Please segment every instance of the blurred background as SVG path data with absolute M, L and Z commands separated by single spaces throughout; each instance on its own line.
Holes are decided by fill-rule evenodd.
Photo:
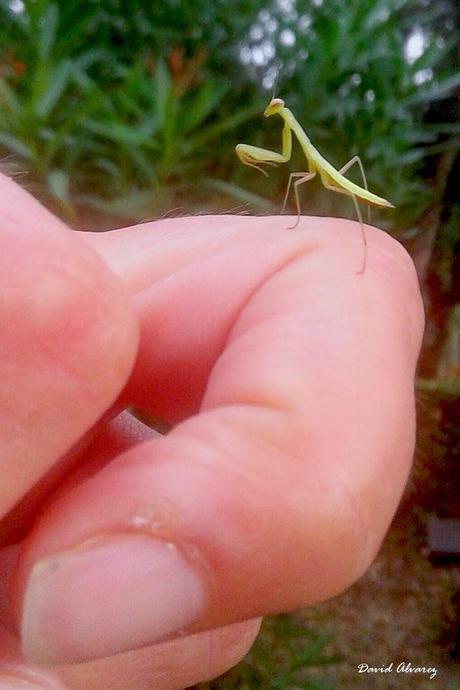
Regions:
M 458 520 L 460 516 L 460 183 L 460 8 L 456 0 L 199 0 L 0 0 L 0 166 L 74 228 L 102 230 L 156 218 L 194 213 L 278 213 L 287 185 L 288 167 L 272 170 L 268 179 L 241 165 L 233 153 L 239 141 L 280 150 L 281 122 L 262 118 L 263 109 L 273 94 L 284 98 L 321 152 L 338 168 L 357 153 L 362 157 L 371 190 L 393 202 L 396 211 L 373 212 L 373 222 L 397 237 L 410 251 L 416 264 L 427 309 L 427 326 L 418 379 L 419 435 L 415 466 L 400 509 L 381 552 L 367 575 L 341 597 L 312 609 L 268 620 L 252 653 L 235 670 L 199 690 L 271 690 L 375 688 L 460 689 L 460 581 Z M 355 217 L 350 201 L 324 190 L 315 181 L 301 188 L 303 213 Z M 435 679 L 420 673 L 358 675 L 358 663 L 377 666 L 391 662 L 438 668 Z M 296 149 L 289 170 L 306 169 Z

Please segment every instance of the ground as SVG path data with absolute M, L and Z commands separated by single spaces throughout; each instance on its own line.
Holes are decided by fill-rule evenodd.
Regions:
M 342 654 L 345 661 L 320 672 L 322 678 L 328 677 L 341 690 L 365 688 L 375 689 L 460 690 L 460 563 L 440 566 L 431 563 L 428 557 L 426 539 L 426 523 L 429 516 L 460 517 L 460 445 L 459 404 L 452 401 L 436 401 L 425 394 L 419 397 L 419 433 L 414 467 L 401 505 L 379 555 L 365 576 L 340 597 L 303 613 L 303 619 L 331 633 L 330 651 Z M 393 661 L 395 668 L 401 661 L 410 662 L 413 667 L 437 667 L 437 676 L 431 680 L 427 674 L 391 673 L 357 674 L 357 665 L 364 662 L 372 666 L 385 666 Z

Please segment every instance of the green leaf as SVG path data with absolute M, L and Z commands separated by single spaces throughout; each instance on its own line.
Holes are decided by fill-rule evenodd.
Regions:
M 460 122 L 444 123 L 440 123 L 426 124 L 425 127 L 426 131 L 434 136 L 445 135 L 460 135 Z
M 255 206 L 257 209 L 265 211 L 273 211 L 274 207 L 273 203 L 256 194 L 245 189 L 233 183 L 218 179 L 212 178 L 205 178 L 203 181 L 203 185 L 210 189 L 229 196 L 243 203 Z
M 75 68 L 87 71 L 89 67 L 93 65 L 98 62 L 104 62 L 109 63 L 113 62 L 113 54 L 108 50 L 101 48 L 93 48 L 95 49 L 88 50 L 77 57 L 75 61 Z
M 155 108 L 159 123 L 160 129 L 164 126 L 167 116 L 172 89 L 172 81 L 166 66 L 163 60 L 158 60 L 155 71 L 153 83 Z
M 19 114 L 20 109 L 20 102 L 17 96 L 12 88 L 8 85 L 7 81 L 0 76 L 0 105 L 5 104 L 11 113 Z
M 12 152 L 16 154 L 21 158 L 26 161 L 31 162 L 35 162 L 35 155 L 33 151 L 24 143 L 12 135 L 4 132 L 0 132 L 0 144 L 2 145 Z
M 226 132 L 235 129 L 244 122 L 259 114 L 260 116 L 260 108 L 258 105 L 240 109 L 234 114 L 216 123 L 205 128 L 196 134 L 191 136 L 184 141 L 184 145 L 182 149 L 184 153 L 190 153 L 196 148 L 204 145 L 211 140 L 217 138 Z
M 97 156 L 94 161 L 94 165 L 99 168 L 104 173 L 116 179 L 121 179 L 121 172 L 119 166 L 113 161 L 106 157 L 102 156 Z
M 35 104 L 35 111 L 38 116 L 44 119 L 48 117 L 58 101 L 62 96 L 68 84 L 73 68 L 73 62 L 69 59 L 65 59 L 59 63 L 57 67 L 50 76 L 48 87 L 38 99 Z
M 194 93 L 192 97 L 184 102 L 179 124 L 179 128 L 186 133 L 194 129 L 204 121 L 217 107 L 228 89 L 228 85 L 224 83 L 220 83 L 208 80 Z
M 140 132 L 134 128 L 116 121 L 110 122 L 100 122 L 96 120 L 87 118 L 83 118 L 82 123 L 82 127 L 86 128 L 87 130 L 104 138 L 112 141 L 120 145 L 139 147 L 149 142 L 144 132 Z
M 99 196 L 87 194 L 81 194 L 75 197 L 80 204 L 89 208 L 109 214 L 129 219 L 138 218 L 142 215 L 142 211 L 150 212 L 154 206 L 154 195 L 152 189 L 145 190 L 133 191 L 126 196 L 109 199 L 105 199 Z
M 422 91 L 406 101 L 406 103 L 410 105 L 423 104 L 427 104 L 447 97 L 456 89 L 460 87 L 460 72 L 456 73 L 457 74 L 450 75 L 441 80 L 436 81 L 431 87 Z
M 65 204 L 69 204 L 69 176 L 62 170 L 58 169 L 54 169 L 49 171 L 47 179 L 49 189 L 54 198 Z
M 50 2 L 39 19 L 38 26 L 38 32 L 36 38 L 36 42 L 38 54 L 41 60 L 46 60 L 49 56 L 55 40 L 56 36 L 59 17 L 59 11 L 57 3 Z

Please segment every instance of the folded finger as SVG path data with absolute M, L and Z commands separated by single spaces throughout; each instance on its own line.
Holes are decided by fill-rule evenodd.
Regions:
M 0 518 L 4 515 L 50 468 L 110 406 L 127 378 L 134 358 L 137 341 L 136 323 L 123 287 L 88 244 L 69 230 L 29 195 L 7 178 L 0 176 L 0 322 L 2 326 L 0 358 L 0 448 L 0 473 L 3 478 L 0 487 Z

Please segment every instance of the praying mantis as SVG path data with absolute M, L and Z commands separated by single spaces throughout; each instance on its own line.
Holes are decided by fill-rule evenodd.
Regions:
M 275 166 L 280 163 L 285 163 L 290 160 L 292 147 L 292 133 L 296 136 L 306 158 L 308 171 L 290 173 L 288 184 L 281 212 L 285 210 L 292 185 L 294 190 L 297 212 L 297 221 L 289 229 L 296 228 L 300 221 L 300 205 L 298 187 L 319 174 L 324 187 L 352 198 L 360 225 L 363 244 L 363 255 L 361 268 L 357 273 L 364 273 L 367 260 L 367 240 L 361 213 L 358 203 L 358 199 L 379 207 L 395 208 L 390 202 L 383 198 L 376 195 L 369 191 L 363 165 L 359 156 L 355 156 L 339 170 L 335 169 L 319 152 L 313 145 L 300 124 L 281 98 L 272 98 L 264 112 L 265 118 L 277 114 L 283 119 L 284 123 L 282 134 L 282 153 L 277 152 L 246 144 L 237 144 L 235 151 L 242 163 L 255 168 L 267 176 L 261 165 L 266 164 Z M 357 162 L 363 178 L 364 188 L 347 179 L 343 174 Z

